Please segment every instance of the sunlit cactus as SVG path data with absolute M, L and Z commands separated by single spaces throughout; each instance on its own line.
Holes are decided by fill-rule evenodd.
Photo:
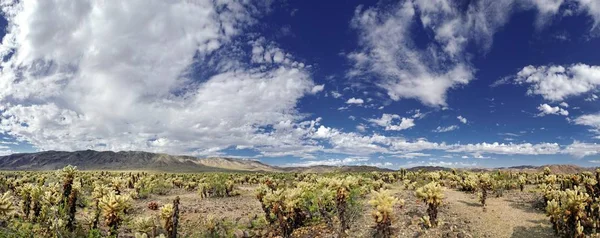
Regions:
M 587 218 L 586 208 L 591 200 L 589 195 L 579 187 L 575 186 L 574 189 L 568 189 L 564 191 L 558 191 L 555 193 L 557 198 L 547 201 L 546 212 L 549 217 L 554 229 L 556 233 L 570 237 L 584 237 L 583 230 L 584 232 L 584 227 L 582 226 L 581 221 L 585 221 Z
M 118 195 L 111 191 L 110 193 L 101 198 L 99 202 L 99 207 L 102 209 L 102 213 L 105 219 L 105 221 L 110 230 L 110 236 L 117 236 L 119 227 L 125 216 L 125 212 L 131 205 L 131 197 L 124 195 Z
M 391 195 L 389 190 L 384 190 L 379 192 L 375 191 L 373 193 L 372 198 L 368 203 L 374 207 L 372 214 L 376 224 L 374 228 L 375 228 L 375 237 L 392 237 L 392 230 L 393 210 L 396 203 L 404 204 L 404 200 L 399 200 Z
M 19 191 L 19 195 L 21 199 L 21 211 L 25 219 L 28 219 L 30 214 L 31 208 L 31 200 L 32 202 L 31 195 L 32 187 L 34 187 L 30 184 L 26 184 L 26 185 L 21 187 Z
M 416 190 L 416 196 L 424 201 L 428 206 L 427 212 L 431 221 L 433 227 L 438 225 L 437 217 L 438 213 L 438 208 L 442 203 L 444 196 L 442 188 L 437 182 L 431 182 Z
M 3 220 L 11 217 L 15 209 L 12 200 L 13 202 L 13 197 L 11 193 L 9 192 L 4 192 L 0 197 L 0 220 Z
M 60 171 L 61 176 L 63 179 L 63 194 L 62 198 L 63 200 L 63 204 L 66 203 L 69 198 L 72 189 L 73 183 L 74 178 L 77 172 L 77 168 L 73 166 L 69 165 L 65 167 Z
M 525 190 L 524 189 L 526 182 L 526 177 L 524 175 L 520 175 L 518 178 L 518 184 L 521 192 Z
M 101 213 L 101 209 L 99 204 L 101 199 L 110 192 L 110 188 L 98 182 L 96 182 L 95 184 L 94 182 L 94 187 L 91 195 L 92 195 L 93 204 L 94 208 L 94 213 L 92 223 L 92 229 L 94 229 L 98 228 L 99 218 Z
M 172 217 L 173 217 L 174 208 L 173 204 L 169 203 L 164 205 L 160 208 L 160 214 L 161 224 L 164 230 L 168 233 L 173 229 Z
M 151 234 L 150 238 L 155 236 L 155 229 L 156 227 L 155 222 L 153 217 L 149 216 L 145 216 L 143 217 L 137 217 L 133 219 L 132 224 L 133 228 L 138 232 L 146 236 L 149 232 Z
M 492 189 L 492 178 L 486 173 L 479 175 L 479 186 L 481 193 L 479 194 L 479 198 L 480 202 L 484 208 L 484 212 L 485 210 L 486 203 L 488 192 L 488 191 Z

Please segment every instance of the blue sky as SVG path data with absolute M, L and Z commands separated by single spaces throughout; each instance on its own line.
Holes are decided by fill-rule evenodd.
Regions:
M 0 87 L 0 154 L 49 150 L 138 150 L 199 156 L 226 156 L 256 159 L 272 164 L 285 166 L 328 165 L 369 165 L 393 168 L 427 165 L 454 167 L 490 167 L 563 163 L 596 166 L 600 161 L 600 44 L 600 2 L 588 0 L 501 0 L 463 1 L 441 0 L 371 1 L 208 1 L 66 1 L 62 0 L 34 1 L 2 1 Z

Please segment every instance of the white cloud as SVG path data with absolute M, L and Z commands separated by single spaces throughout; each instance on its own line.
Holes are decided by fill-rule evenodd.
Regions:
M 364 100 L 360 98 L 354 98 L 354 97 L 349 99 L 345 102 L 348 104 L 363 104 L 364 102 Z
M 311 93 L 314 94 L 315 94 L 324 90 L 324 84 L 320 85 L 316 85 L 311 89 Z
M 599 97 L 597 95 L 593 94 L 591 95 L 587 98 L 584 100 L 589 102 L 596 101 Z
M 351 26 L 358 31 L 361 49 L 347 55 L 354 66 L 347 74 L 351 77 L 359 77 L 369 74 L 378 75 L 381 80 L 376 84 L 384 89 L 393 100 L 409 98 L 416 99 L 427 105 L 434 106 L 442 106 L 446 105 L 445 99 L 447 90 L 467 83 L 473 78 L 472 71 L 461 59 L 458 53 L 464 45 L 464 41 L 461 37 L 445 36 L 441 40 L 447 53 L 435 50 L 431 51 L 420 51 L 414 48 L 414 44 L 411 38 L 410 29 L 416 21 L 416 6 L 409 0 L 385 10 L 372 8 L 367 9 L 357 8 L 354 17 L 351 22 Z M 447 64 L 445 68 L 440 67 L 442 63 Z M 452 29 L 452 25 L 445 28 Z M 430 47 L 436 47 L 433 43 Z M 434 28 L 438 26 L 430 26 Z
M 457 118 L 461 123 L 466 124 L 467 124 L 468 121 L 467 120 L 465 117 L 459 115 Z
M 541 104 L 536 108 L 541 112 L 537 115 L 539 116 L 543 116 L 552 114 L 555 115 L 559 115 L 568 116 L 569 114 L 570 113 L 566 110 L 557 106 L 553 107 L 547 104 Z
M 364 157 L 347 157 L 349 158 L 339 159 L 316 160 L 311 160 L 303 162 L 297 163 L 291 163 L 284 165 L 287 167 L 306 167 L 323 165 L 328 166 L 333 166 L 356 165 L 365 165 L 364 161 L 365 162 L 370 160 L 371 159 Z M 386 164 L 380 164 L 376 165 L 372 165 L 378 167 L 384 167 L 382 166 Z
M 0 100 L 2 106 L 0 132 L 30 143 L 40 150 L 58 149 L 139 150 L 198 155 L 213 154 L 231 146 L 257 147 L 265 154 L 287 153 L 303 155 L 320 147 L 302 143 L 296 131 L 308 126 L 295 124 L 302 118 L 295 110 L 298 100 L 313 90 L 315 86 L 303 63 L 295 62 L 290 54 L 261 38 L 252 42 L 252 53 L 236 50 L 241 43 L 237 38 L 248 26 L 256 22 L 255 17 L 265 8 L 238 1 L 80 1 L 25 1 L 13 4 L 4 2 L 2 10 L 9 20 L 9 27 L 1 47 Z M 266 132 L 260 128 L 271 125 L 280 128 L 274 132 Z M 251 56 L 252 62 L 242 61 L 247 56 Z
M 510 143 L 508 144 L 495 142 L 493 143 L 483 143 L 459 145 L 446 151 L 453 152 L 479 153 L 515 155 L 517 154 L 524 155 L 534 155 L 553 154 L 557 154 L 561 152 L 560 146 L 555 143 L 547 143 L 533 144 L 529 143 L 517 144 Z
M 458 127 L 460 126 L 455 125 L 450 125 L 452 126 L 444 127 L 439 126 L 434 130 L 432 131 L 434 132 L 440 133 L 449 132 L 460 128 Z
M 564 150 L 563 153 L 569 154 L 574 156 L 577 158 L 582 158 L 586 156 L 589 156 L 596 155 L 600 154 L 600 144 L 592 143 L 583 143 L 578 141 L 574 141 L 571 145 L 567 146 Z
M 600 67 L 583 64 L 577 64 L 566 67 L 560 66 L 527 66 L 517 73 L 515 80 L 516 83 L 529 85 L 528 95 L 541 95 L 544 99 L 552 101 L 560 101 L 572 96 L 580 95 L 597 90 L 600 85 Z
M 600 2 L 596 0 L 576 0 L 579 4 L 579 10 L 585 12 L 591 17 L 593 18 L 594 22 L 593 27 L 592 25 L 592 30 L 598 30 L 598 26 L 600 25 Z
M 411 117 L 417 119 L 421 119 L 425 117 L 428 114 L 426 113 L 422 113 L 421 114 L 420 109 L 415 109 L 408 112 L 409 113 L 413 113 L 415 114 Z
M 569 106 L 569 104 L 565 102 L 561 102 L 559 105 L 565 108 L 568 108 Z
M 478 163 L 472 162 L 474 163 L 458 162 L 437 161 L 410 161 L 407 163 L 399 166 L 402 168 L 407 168 L 423 166 L 435 166 L 442 167 L 455 168 L 476 167 Z
M 597 139 L 600 139 L 600 113 L 596 113 L 598 114 L 589 114 L 580 116 L 574 119 L 573 121 L 575 124 L 588 126 L 594 128 L 591 130 L 597 134 L 598 134 Z
M 393 4 L 383 1 L 377 7 L 365 8 L 361 6 L 356 9 L 351 25 L 359 34 L 359 49 L 346 55 L 353 66 L 346 74 L 352 78 L 361 78 L 368 75 L 376 75 L 379 80 L 375 83 L 386 91 L 392 100 L 415 99 L 429 106 L 446 106 L 446 95 L 449 90 L 469 83 L 474 77 L 474 69 L 469 61 L 465 48 L 470 42 L 486 51 L 491 47 L 493 36 L 497 30 L 507 23 L 511 15 L 518 10 L 534 9 L 537 13 L 536 25 L 541 28 L 553 19 L 560 11 L 563 0 L 487 0 L 475 1 L 465 4 L 458 4 L 451 0 L 414 0 L 403 1 Z M 412 31 L 416 29 L 426 32 L 430 37 L 425 46 L 417 46 Z
M 365 132 L 366 130 L 366 129 L 365 125 L 360 124 L 356 126 L 356 130 L 357 130 L 361 132 Z
M 398 116 L 400 115 L 392 114 L 383 114 L 381 118 L 377 119 L 369 119 L 368 121 L 385 128 L 385 130 L 391 130 L 395 131 L 404 130 L 412 127 L 415 126 L 414 119 L 412 118 L 405 118 Z M 394 124 L 393 121 L 396 120 L 400 120 L 400 124 Z
M 343 95 L 342 94 L 336 91 L 331 91 L 331 95 L 335 98 L 339 98 Z
M 431 157 L 431 154 L 422 153 L 418 152 L 410 152 L 412 153 L 407 153 L 398 155 L 394 155 L 394 157 L 400 158 L 413 159 L 419 157 Z

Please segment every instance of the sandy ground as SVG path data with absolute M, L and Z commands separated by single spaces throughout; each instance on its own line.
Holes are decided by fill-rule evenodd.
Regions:
M 505 192 L 503 198 L 489 197 L 485 213 L 479 203 L 476 195 L 450 189 L 445 189 L 445 199 L 438 216 L 442 223 L 437 227 L 425 229 L 419 219 L 426 214 L 427 206 L 415 196 L 413 190 L 404 190 L 396 185 L 391 187 L 393 194 L 399 198 L 405 200 L 404 206 L 396 205 L 394 225 L 396 237 L 542 237 L 555 237 L 548 220 L 543 211 L 537 210 L 533 207 L 536 195 L 529 192 L 511 191 Z M 180 196 L 181 202 L 181 220 L 180 235 L 186 235 L 202 226 L 202 222 L 209 214 L 218 218 L 226 218 L 242 226 L 249 224 L 252 217 L 263 214 L 259 204 L 254 195 L 255 186 L 244 186 L 239 188 L 241 195 L 237 197 L 200 199 L 196 192 L 188 192 L 181 190 L 172 190 L 168 196 L 156 196 L 136 202 L 132 215 L 158 215 L 158 211 L 152 211 L 146 207 L 148 202 L 156 201 L 161 205 L 171 202 L 176 196 Z M 372 208 L 367 203 L 368 197 L 363 201 L 363 205 L 355 222 L 348 233 L 350 237 L 372 237 L 371 228 L 374 224 L 371 215 Z M 306 236 L 298 237 L 331 237 L 331 234 L 319 236 L 313 233 Z M 321 230 L 317 227 L 307 230 Z
M 496 237 L 500 238 L 535 237 L 555 237 L 549 221 L 543 212 L 533 208 L 534 199 L 533 195 L 526 192 L 514 191 L 505 192 L 504 196 L 499 198 L 493 197 L 487 200 L 487 207 L 485 213 L 478 200 L 476 195 L 447 189 L 445 192 L 449 215 L 459 217 L 470 225 L 473 237 Z

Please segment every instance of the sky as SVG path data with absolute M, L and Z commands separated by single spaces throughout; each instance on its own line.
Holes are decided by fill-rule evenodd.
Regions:
M 600 0 L 401 0 L 397 1 L 229 0 L 127 0 L 43 0 L 0 0 L 0 60 L 0 155 L 51 150 L 145 151 L 202 157 L 217 156 L 254 159 L 281 166 L 338 165 L 368 165 L 395 169 L 417 166 L 474 167 L 500 167 L 520 165 L 568 164 L 599 166 L 600 159 Z

